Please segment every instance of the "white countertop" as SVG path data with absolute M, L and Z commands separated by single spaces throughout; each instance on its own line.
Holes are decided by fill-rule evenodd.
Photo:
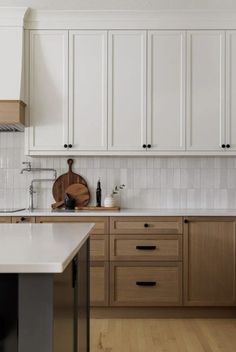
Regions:
M 33 211 L 25 210 L 21 211 L 12 213 L 0 213 L 0 216 L 53 216 L 51 217 L 60 216 L 66 216 L 70 217 L 79 216 L 232 216 L 236 216 L 236 209 L 122 209 L 119 211 L 77 211 L 73 210 L 67 211 L 61 211 L 59 210 L 53 211 L 50 209 L 37 209 Z
M 66 267 L 77 253 L 88 237 L 90 232 L 95 224 L 75 223 L 62 223 L 58 224 L 0 224 L 0 273 L 62 273 Z

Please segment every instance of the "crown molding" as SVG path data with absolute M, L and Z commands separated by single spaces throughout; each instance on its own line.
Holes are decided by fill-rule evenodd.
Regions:
M 0 27 L 23 27 L 24 25 L 24 21 L 26 15 L 27 17 L 27 13 L 29 13 L 29 9 L 25 7 L 0 7 Z
M 25 17 L 24 25 L 26 29 L 190 29 L 236 29 L 236 11 L 195 11 L 191 10 L 181 11 L 116 11 L 76 11 L 69 10 L 65 11 L 61 10 L 30 10 Z

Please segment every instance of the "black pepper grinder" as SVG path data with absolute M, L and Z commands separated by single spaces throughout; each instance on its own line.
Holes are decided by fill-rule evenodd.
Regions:
M 97 203 L 96 205 L 97 207 L 101 207 L 101 199 L 102 193 L 101 186 L 100 177 L 97 183 L 96 196 L 96 203 Z

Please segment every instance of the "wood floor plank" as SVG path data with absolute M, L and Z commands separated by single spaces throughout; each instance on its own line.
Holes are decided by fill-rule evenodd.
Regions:
M 91 352 L 183 352 L 232 352 L 236 351 L 236 319 L 91 319 Z

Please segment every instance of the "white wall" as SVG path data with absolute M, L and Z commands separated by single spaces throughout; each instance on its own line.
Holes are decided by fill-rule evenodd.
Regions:
M 33 8 L 50 9 L 93 9 L 91 10 L 98 9 L 102 10 L 105 9 L 121 9 L 148 10 L 171 9 L 236 9 L 236 0 L 0 0 L 0 6 L 24 6 Z
M 79 173 L 87 180 L 94 203 L 96 183 L 101 176 L 103 196 L 110 192 L 114 185 L 121 183 L 126 183 L 126 189 L 122 191 L 121 202 L 122 207 L 149 208 L 236 208 L 236 157 L 178 157 L 174 158 L 144 157 L 74 157 L 74 171 Z M 0 133 L 0 207 L 26 207 L 28 203 L 28 188 L 33 174 L 27 173 L 21 175 L 22 161 L 27 159 L 24 155 L 24 133 Z M 40 157 L 42 158 L 27 158 L 32 161 L 32 166 L 56 168 L 59 175 L 67 171 L 67 158 Z M 45 183 L 38 184 L 36 197 L 37 206 L 43 208 L 49 208 L 53 201 L 52 194 L 52 183 Z M 51 176 L 51 173 L 36 173 L 33 177 L 40 178 Z

